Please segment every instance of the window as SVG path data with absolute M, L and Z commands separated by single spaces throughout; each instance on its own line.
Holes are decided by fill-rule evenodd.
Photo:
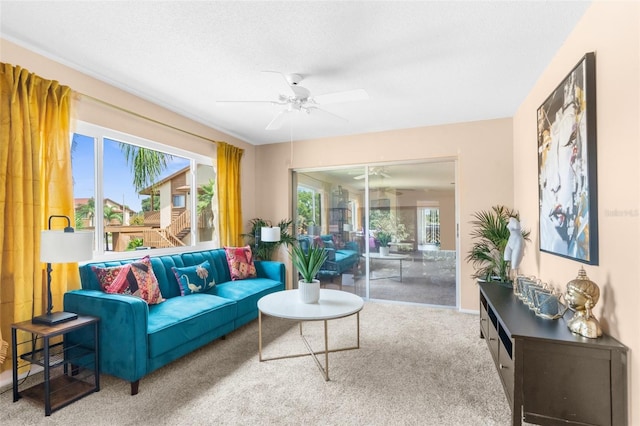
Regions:
M 185 195 L 175 195 L 174 194 L 172 203 L 174 208 L 185 208 L 186 206 L 186 199 Z
M 305 234 L 318 235 L 320 234 L 321 220 L 321 194 L 317 190 L 305 186 L 299 185 L 298 188 L 298 200 L 297 209 L 298 233 Z
M 418 224 L 421 231 L 419 235 L 419 244 L 428 248 L 435 247 L 439 247 L 441 243 L 440 234 L 440 212 L 437 206 L 423 206 L 418 208 Z
M 215 207 L 215 171 L 210 158 L 140 138 L 86 123 L 79 123 L 77 132 L 73 134 L 71 147 L 76 223 L 77 229 L 95 229 L 97 255 L 109 252 L 120 252 L 141 249 L 164 249 L 173 247 L 192 246 L 205 242 L 217 243 L 214 223 Z

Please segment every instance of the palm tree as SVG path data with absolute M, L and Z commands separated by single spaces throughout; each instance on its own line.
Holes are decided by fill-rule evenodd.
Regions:
M 123 223 L 123 217 L 121 213 L 116 212 L 114 207 L 105 204 L 103 208 L 104 216 L 105 227 L 110 224 L 112 220 L 116 219 Z M 105 231 L 105 237 L 106 251 L 110 250 L 109 249 L 109 242 L 108 237 L 109 233 Z
M 210 209 L 215 193 L 215 183 L 213 179 L 209 179 L 208 183 L 203 185 L 199 188 L 197 206 L 197 213 L 201 214 L 204 209 Z
M 133 173 L 133 185 L 138 192 L 147 187 L 155 185 L 156 181 L 164 170 L 166 169 L 168 160 L 173 158 L 171 155 L 150 149 L 139 147 L 125 143 L 120 143 L 120 147 Z M 154 206 L 154 192 L 152 187 L 151 194 L 151 206 Z
M 80 228 L 84 227 L 84 219 L 92 219 L 95 215 L 95 199 L 92 197 L 88 199 L 86 204 L 79 206 L 76 212 L 76 228 L 80 229 Z

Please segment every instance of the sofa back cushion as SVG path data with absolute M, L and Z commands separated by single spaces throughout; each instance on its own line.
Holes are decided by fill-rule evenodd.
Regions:
M 165 299 L 180 296 L 181 294 L 179 285 L 171 268 L 176 267 L 181 268 L 200 264 L 208 260 L 212 270 L 214 279 L 216 283 L 231 281 L 229 270 L 224 249 L 214 249 L 203 251 L 150 257 L 152 267 L 158 282 L 160 292 Z M 141 256 L 131 259 L 110 261 L 106 262 L 94 262 L 83 265 L 79 267 L 82 289 L 102 290 L 100 284 L 91 266 L 103 267 L 111 267 L 131 263 L 141 258 Z

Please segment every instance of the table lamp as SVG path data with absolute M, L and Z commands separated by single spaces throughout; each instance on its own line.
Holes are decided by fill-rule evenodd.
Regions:
M 281 238 L 281 232 L 280 227 L 261 227 L 261 241 L 266 242 L 279 242 Z
M 52 263 L 69 263 L 82 261 L 91 259 L 93 254 L 93 232 L 75 232 L 72 226 L 69 216 L 51 215 L 48 221 L 48 229 L 41 232 L 41 241 L 40 260 L 47 263 L 47 288 L 48 296 L 47 310 L 46 314 L 32 318 L 32 323 L 52 325 L 72 320 L 77 318 L 77 314 L 66 312 L 52 312 L 53 306 L 52 302 L 51 281 Z M 53 218 L 64 218 L 67 222 L 67 226 L 62 230 L 51 230 L 51 223 Z

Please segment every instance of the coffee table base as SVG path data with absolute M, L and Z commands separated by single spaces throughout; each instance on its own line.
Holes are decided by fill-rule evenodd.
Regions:
M 324 351 L 314 351 L 302 331 L 302 321 L 299 322 L 299 329 L 300 335 L 304 343 L 308 350 L 308 353 L 293 354 L 267 358 L 263 358 L 262 353 L 262 312 L 259 311 L 258 321 L 259 323 L 259 362 L 276 360 L 280 359 L 293 358 L 305 356 L 312 356 L 315 362 L 326 381 L 329 381 L 329 353 L 351 350 L 358 349 L 360 348 L 360 327 L 359 312 L 356 313 L 357 331 L 356 329 L 357 341 L 356 346 L 348 347 L 344 348 L 328 349 L 328 329 L 327 324 L 328 320 L 322 320 L 324 323 Z M 322 365 L 317 355 L 319 355 L 324 353 L 324 368 Z

